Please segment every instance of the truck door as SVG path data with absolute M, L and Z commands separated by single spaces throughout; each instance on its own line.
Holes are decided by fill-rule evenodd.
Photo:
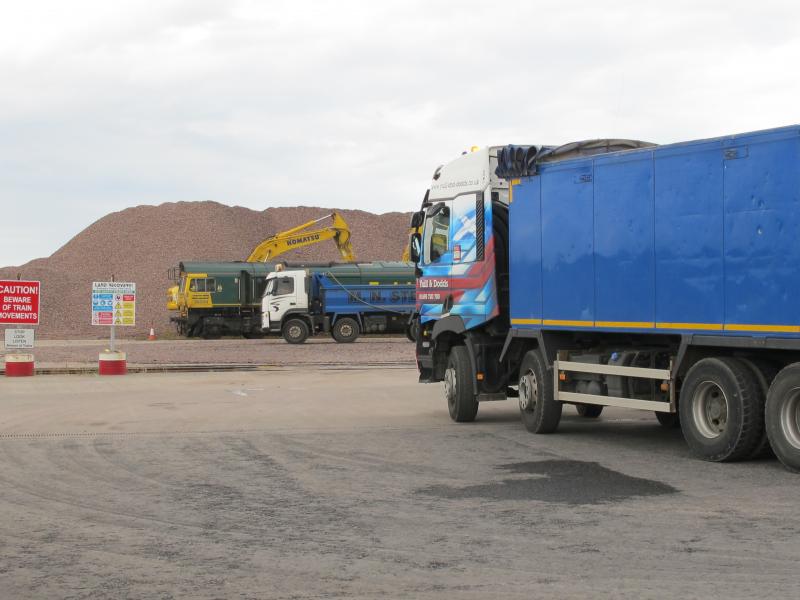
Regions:
M 305 273 L 279 273 L 269 281 L 266 294 L 269 298 L 268 302 L 269 308 L 269 320 L 272 325 L 279 325 L 288 312 L 308 312 L 308 297 L 305 291 L 304 283 Z
M 426 212 L 422 237 L 422 248 L 419 264 L 422 275 L 417 282 L 417 306 L 422 322 L 428 321 L 440 318 L 445 311 L 449 296 L 449 280 L 452 258 L 450 252 L 451 201 L 441 201 L 433 204 Z
M 492 215 L 490 190 L 463 193 L 448 201 L 434 203 L 426 215 L 420 264 L 423 275 L 417 281 L 417 303 L 422 322 L 449 316 L 459 316 L 467 330 L 480 325 L 497 313 L 494 270 L 494 248 L 491 230 Z

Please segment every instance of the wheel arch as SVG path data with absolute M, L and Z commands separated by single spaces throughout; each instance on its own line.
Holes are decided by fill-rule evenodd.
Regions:
M 309 328 L 311 333 L 313 334 L 313 324 L 310 316 L 306 311 L 302 310 L 288 310 L 283 316 L 281 320 L 280 331 L 282 331 L 287 321 L 298 318 L 304 321 Z
M 465 346 L 469 355 L 472 377 L 473 393 L 478 394 L 479 390 L 477 380 L 475 376 L 477 372 L 477 362 L 475 348 L 461 317 L 457 315 L 450 315 L 439 320 L 434 324 L 431 336 L 434 347 L 434 377 L 438 378 L 443 377 L 449 351 L 451 347 L 459 345 Z
M 355 320 L 363 332 L 363 322 L 360 313 L 332 313 L 330 323 L 331 327 L 336 324 L 337 321 L 343 318 L 351 318 Z

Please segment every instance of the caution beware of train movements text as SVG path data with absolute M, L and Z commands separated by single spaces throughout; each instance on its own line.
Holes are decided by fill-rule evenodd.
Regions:
M 38 325 L 40 318 L 40 298 L 41 286 L 39 281 L 4 280 L 0 280 L 0 324 L 13 324 Z

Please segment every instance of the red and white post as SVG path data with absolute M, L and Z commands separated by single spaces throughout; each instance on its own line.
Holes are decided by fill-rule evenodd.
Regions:
M 33 354 L 9 354 L 5 356 L 5 377 L 16 377 L 33 376 L 35 372 L 35 363 Z
M 99 375 L 123 375 L 127 373 L 126 353 L 122 352 L 108 350 L 99 354 L 98 371 Z

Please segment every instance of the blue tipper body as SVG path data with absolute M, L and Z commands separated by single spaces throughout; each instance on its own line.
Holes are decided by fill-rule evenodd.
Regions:
M 380 313 L 391 313 L 407 315 L 411 314 L 415 308 L 415 284 L 386 284 L 370 285 L 341 283 L 323 273 L 318 273 L 313 276 L 311 283 L 312 287 L 310 298 L 317 299 L 321 302 L 321 313 L 336 315 Z
M 510 210 L 510 312 L 512 328 L 579 329 L 673 333 L 709 333 L 741 336 L 800 337 L 800 125 L 779 129 L 541 164 L 537 175 L 515 182 Z

